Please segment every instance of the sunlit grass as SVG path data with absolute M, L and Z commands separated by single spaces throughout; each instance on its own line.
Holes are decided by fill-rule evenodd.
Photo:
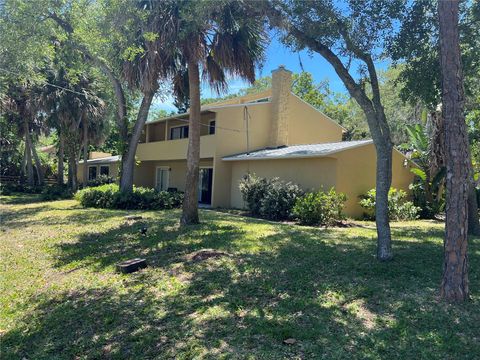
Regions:
M 463 305 L 447 305 L 436 299 L 441 276 L 443 223 L 420 221 L 393 224 L 395 260 L 387 264 L 375 261 L 375 230 L 372 223 L 360 222 L 351 228 L 325 229 L 274 223 L 205 210 L 201 212 L 202 224 L 185 229 L 178 227 L 179 211 L 142 212 L 143 220 L 128 224 L 123 216 L 132 212 L 81 208 L 75 201 L 39 202 L 37 198 L 12 196 L 2 198 L 2 227 L 0 247 L 2 260 L 0 313 L 1 359 L 17 359 L 180 358 L 254 358 L 271 359 L 314 358 L 405 359 L 409 358 L 474 359 L 480 355 L 480 317 L 479 238 L 471 239 L 469 244 L 471 301 Z M 147 258 L 150 267 L 137 273 L 122 276 L 114 271 L 117 262 L 139 256 Z M 194 262 L 191 255 L 202 249 L 213 249 L 230 255 Z M 295 345 L 282 344 L 286 338 L 296 338 Z M 139 230 L 144 225 L 148 226 L 148 235 L 142 236 Z

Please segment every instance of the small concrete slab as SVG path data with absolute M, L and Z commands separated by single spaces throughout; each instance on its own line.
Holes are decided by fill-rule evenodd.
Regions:
M 123 273 L 127 274 L 130 273 L 137 271 L 142 268 L 146 268 L 147 266 L 146 259 L 136 258 L 135 258 L 117 264 L 116 267 L 117 271 Z

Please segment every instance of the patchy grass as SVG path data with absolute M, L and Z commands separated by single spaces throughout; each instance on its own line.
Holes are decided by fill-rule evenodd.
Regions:
M 202 224 L 184 230 L 179 228 L 179 211 L 142 212 L 144 220 L 126 224 L 124 216 L 133 212 L 81 208 L 75 201 L 30 202 L 28 197 L 2 197 L 0 332 L 1 330 L 1 359 L 145 359 L 162 358 L 329 359 L 474 359 L 480 357 L 480 238 L 472 238 L 469 246 L 472 301 L 461 305 L 448 305 L 437 300 L 441 272 L 443 224 L 425 221 L 393 224 L 395 259 L 388 264 L 375 261 L 375 232 L 372 223 L 357 223 L 357 227 L 326 230 L 275 223 L 210 211 L 201 211 Z M 138 256 L 146 258 L 150 267 L 130 275 L 115 274 L 115 263 Z M 140 228 L 146 224 L 149 228 L 146 236 L 140 235 Z M 196 257 L 201 249 L 209 249 L 208 256 Z M 287 338 L 297 339 L 293 346 L 282 343 Z

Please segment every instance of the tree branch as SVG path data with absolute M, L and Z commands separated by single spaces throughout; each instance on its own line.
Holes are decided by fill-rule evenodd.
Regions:
M 126 101 L 124 91 L 120 80 L 115 75 L 113 71 L 104 60 L 97 56 L 94 56 L 84 45 L 74 42 L 74 46 L 81 51 L 85 58 L 93 65 L 97 67 L 108 77 L 112 84 L 117 101 L 117 123 L 120 135 L 123 141 L 128 141 L 128 128 L 126 119 L 127 113 Z M 74 28 L 69 22 L 61 18 L 54 12 L 47 14 L 47 17 L 53 19 L 70 37 L 74 32 Z

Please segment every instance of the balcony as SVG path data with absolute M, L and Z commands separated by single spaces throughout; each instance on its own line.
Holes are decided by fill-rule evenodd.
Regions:
M 139 161 L 164 160 L 179 160 L 186 159 L 188 146 L 188 138 L 180 139 L 163 141 L 159 141 L 144 143 L 139 143 L 137 149 L 136 156 Z M 210 158 L 214 156 L 215 152 L 215 135 L 205 135 L 200 137 L 200 158 Z

